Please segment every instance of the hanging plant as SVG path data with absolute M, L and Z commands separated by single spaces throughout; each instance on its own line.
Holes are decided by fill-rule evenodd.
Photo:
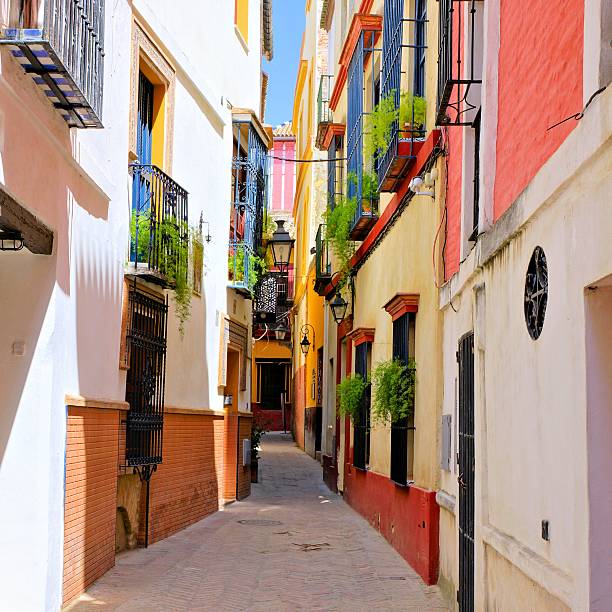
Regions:
M 413 414 L 414 410 L 414 399 L 416 380 L 416 362 L 410 358 L 408 364 L 404 364 L 398 359 L 378 363 L 372 374 L 372 378 L 374 390 L 372 406 L 374 418 L 381 422 L 389 422 L 394 423 Z
M 365 123 L 364 148 L 364 158 L 372 161 L 383 155 L 388 149 L 391 139 L 394 124 L 397 122 L 399 114 L 395 102 L 395 90 L 392 90 L 389 94 L 378 103 L 366 117 Z
M 357 203 L 356 198 L 349 198 L 345 196 L 341 196 L 336 199 L 336 203 L 333 210 L 328 208 L 324 214 L 324 221 L 327 225 L 326 230 L 326 238 L 334 254 L 338 261 L 338 270 L 341 274 L 341 278 L 344 278 L 350 267 L 350 261 L 355 251 L 355 244 L 350 238 L 350 231 L 355 215 L 357 208 Z
M 195 231 L 189 228 L 188 224 L 171 217 L 164 218 L 161 222 L 157 222 L 152 237 L 150 211 L 137 215 L 133 210 L 130 226 L 132 252 L 137 261 L 148 261 L 150 250 L 160 254 L 158 266 L 159 272 L 165 276 L 168 282 L 172 287 L 179 332 L 183 338 L 185 322 L 190 318 L 192 290 L 188 274 L 189 247 Z M 138 240 L 137 250 L 135 253 L 136 245 L 136 236 Z
M 229 279 L 237 283 L 245 282 L 245 246 L 237 245 L 233 254 L 230 249 L 228 260 Z M 249 291 L 253 291 L 258 281 L 267 271 L 268 267 L 265 259 L 249 252 L 248 259 L 249 263 L 248 286 Z
M 403 92 L 400 97 L 399 121 L 401 127 L 405 133 L 409 131 L 409 136 L 414 134 L 414 132 L 421 132 L 426 121 L 426 102 L 424 98 L 419 96 L 415 96 L 410 92 Z
M 357 374 L 356 375 L 347 377 L 337 385 L 338 403 L 338 416 L 343 417 L 348 416 L 354 423 L 359 413 L 368 383 L 361 375 Z

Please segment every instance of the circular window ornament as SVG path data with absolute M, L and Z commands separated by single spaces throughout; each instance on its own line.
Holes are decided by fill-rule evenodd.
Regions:
M 534 251 L 530 260 L 526 275 L 524 301 L 524 311 L 527 328 L 530 335 L 533 340 L 537 340 L 541 334 L 544 323 L 545 316 L 548 297 L 548 271 L 546 258 L 542 248 L 537 246 Z

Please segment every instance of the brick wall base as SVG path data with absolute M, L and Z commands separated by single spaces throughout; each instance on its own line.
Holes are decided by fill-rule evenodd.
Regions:
M 120 415 L 119 411 L 90 408 L 69 408 L 67 422 L 64 547 L 63 604 L 72 600 L 115 564 L 115 527 L 117 484 L 117 452 Z

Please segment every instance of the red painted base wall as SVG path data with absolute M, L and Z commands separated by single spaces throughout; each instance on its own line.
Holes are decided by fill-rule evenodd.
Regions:
M 253 404 L 252 407 L 253 413 L 256 418 L 261 418 L 263 422 L 268 424 L 267 429 L 268 431 L 283 432 L 283 410 L 268 410 L 260 408 L 257 404 Z M 292 416 L 291 405 L 285 405 L 285 424 L 287 433 L 291 431 Z
M 436 584 L 438 579 L 439 557 L 439 508 L 435 500 L 435 493 L 415 486 L 399 487 L 386 477 L 372 472 L 364 472 L 351 468 L 345 471 L 344 488 L 344 498 L 350 505 L 370 522 L 416 571 L 428 585 Z

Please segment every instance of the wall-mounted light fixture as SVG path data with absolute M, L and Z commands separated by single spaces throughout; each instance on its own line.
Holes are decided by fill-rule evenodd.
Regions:
M 303 354 L 306 355 L 308 354 L 311 344 L 309 334 L 312 329 L 312 343 L 314 346 L 315 340 L 315 331 L 312 325 L 307 323 L 302 326 L 300 333 L 300 335 L 303 335 L 300 345 Z

